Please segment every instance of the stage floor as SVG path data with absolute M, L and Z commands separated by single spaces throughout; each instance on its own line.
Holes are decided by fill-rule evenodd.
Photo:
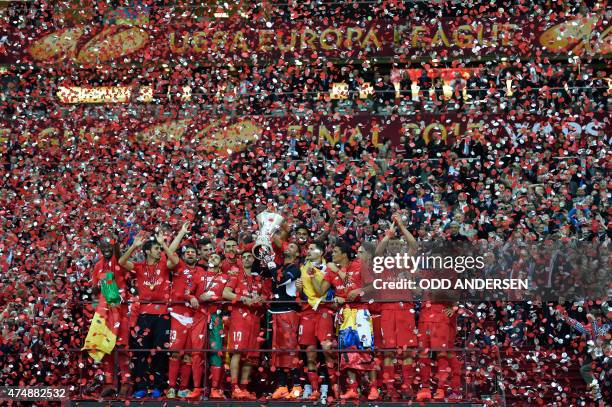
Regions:
M 256 401 L 241 401 L 237 400 L 211 401 L 182 401 L 160 400 L 130 400 L 129 406 L 160 407 L 179 407 L 196 406 L 213 407 L 217 406 L 222 407 L 259 407 L 263 406 L 278 407 L 300 407 L 321 406 L 320 403 L 297 401 L 271 401 L 266 400 Z M 468 402 L 464 401 L 460 402 L 431 402 L 401 401 L 396 402 L 386 401 L 378 401 L 374 402 L 362 401 L 342 401 L 327 403 L 328 406 L 367 407 L 374 407 L 378 406 L 391 407 L 416 406 L 428 406 L 443 407 L 447 406 L 460 407 L 482 407 L 493 404 L 485 404 L 485 402 Z M 126 401 L 106 401 L 102 402 L 93 400 L 72 400 L 71 405 L 75 407 L 92 407 L 102 405 L 112 407 L 126 407 Z M 496 402 L 496 407 L 500 407 L 505 404 Z

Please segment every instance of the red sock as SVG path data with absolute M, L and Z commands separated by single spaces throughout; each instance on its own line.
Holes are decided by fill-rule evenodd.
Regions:
M 383 382 L 386 386 L 388 388 L 392 388 L 394 387 L 395 377 L 395 366 L 392 365 L 388 366 L 384 365 L 386 366 L 383 366 L 383 371 L 382 376 Z
M 115 374 L 114 371 L 114 356 L 113 354 L 109 354 L 103 358 L 102 364 L 102 368 L 104 372 L 105 382 L 105 384 L 113 384 Z
M 176 384 L 178 376 L 180 365 L 180 360 L 172 359 L 170 359 L 169 364 L 169 385 L 171 388 L 176 387 Z
M 130 359 L 127 353 L 122 351 L 119 355 L 119 361 L 121 376 L 121 383 L 125 383 L 129 382 L 130 378 L 130 366 L 129 368 Z
M 406 364 L 402 365 L 403 387 L 409 390 L 411 387 L 414 381 L 415 372 L 414 363 L 410 363 L 412 364 Z
M 223 373 L 223 368 L 219 366 L 211 366 L 211 387 L 217 389 L 221 388 L 220 387 L 221 380 Z
M 449 360 L 451 371 L 451 376 L 450 385 L 453 390 L 461 390 L 461 380 L 462 366 L 461 362 L 456 355 L 452 355 L 452 356 Z
M 381 387 L 384 383 L 384 379 L 381 374 L 378 374 L 374 382 L 372 383 L 377 387 Z
M 327 366 L 328 375 L 329 381 L 332 386 L 338 383 L 338 373 L 335 368 L 333 364 L 334 363 L 328 363 Z
M 420 375 L 422 387 L 430 387 L 431 369 L 432 360 L 429 358 L 420 358 L 419 361 Z
M 318 372 L 309 371 L 307 374 L 308 380 L 310 383 L 313 391 L 319 391 L 319 377 L 317 373 Z
M 189 386 L 189 381 L 192 369 L 192 364 L 190 363 L 184 363 L 181 367 L 180 376 L 181 388 L 185 389 Z M 200 387 L 197 382 L 194 382 L 194 387 Z
M 198 388 L 202 387 L 202 380 L 203 370 L 202 355 L 193 353 L 192 358 L 192 368 L 194 387 Z
M 448 385 L 449 371 L 450 368 L 448 359 L 445 357 L 438 357 L 437 362 L 437 372 L 436 376 L 438 380 L 438 388 L 444 389 Z

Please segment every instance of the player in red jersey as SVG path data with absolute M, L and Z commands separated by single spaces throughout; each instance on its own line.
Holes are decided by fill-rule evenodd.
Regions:
M 223 349 L 223 321 L 222 306 L 214 303 L 208 304 L 205 303 L 223 300 L 223 293 L 227 280 L 227 275 L 220 270 L 221 257 L 217 253 L 213 253 L 207 257 L 207 268 L 195 275 L 195 295 L 189 300 L 197 310 L 194 315 L 193 327 L 191 331 L 192 345 L 194 349 L 204 349 L 208 343 L 210 349 Z M 225 399 L 221 385 L 223 370 L 222 355 L 220 351 L 219 354 L 211 353 L 209 357 L 211 374 L 210 399 Z M 200 352 L 194 352 L 192 356 L 193 370 L 194 392 L 202 386 L 204 354 Z
M 170 350 L 177 351 L 192 348 L 191 337 L 191 330 L 193 326 L 193 308 L 190 302 L 195 290 L 194 278 L 197 273 L 203 270 L 197 266 L 197 252 L 195 247 L 191 245 L 185 245 L 182 249 L 182 255 L 177 264 L 172 267 L 172 273 L 170 299 L 172 305 L 169 309 L 171 319 L 170 342 Z M 192 355 L 179 352 L 171 352 L 169 366 L 169 387 L 166 394 L 167 398 L 175 398 L 177 381 L 180 368 L 181 378 L 181 388 L 178 393 L 180 398 L 190 397 L 197 398 L 201 395 L 196 387 L 192 395 L 187 388 L 192 368 Z M 189 222 L 185 222 L 169 248 L 172 254 L 189 229 Z
M 250 352 L 235 352 L 231 354 L 230 368 L 231 380 L 233 389 L 231 398 L 242 399 L 257 399 L 256 395 L 245 388 L 250 382 L 252 367 L 259 357 L 259 352 L 253 351 L 259 348 L 262 334 L 260 329 L 261 319 L 265 312 L 264 301 L 269 298 L 270 294 L 262 276 L 254 273 L 252 269 L 255 258 L 249 251 L 242 254 L 242 261 L 243 269 L 241 274 L 231 276 L 223 292 L 224 299 L 236 302 L 231 307 L 228 348 L 239 351 L 246 350 L 253 350 Z M 238 382 L 240 374 L 240 385 Z M 243 365 L 241 370 L 241 360 Z
M 178 257 L 175 253 L 171 253 L 162 236 L 158 235 L 156 241 L 151 240 L 145 241 L 144 233 L 139 233 L 134 239 L 133 243 L 118 261 L 120 265 L 135 274 L 134 278 L 140 304 L 138 318 L 131 336 L 131 347 L 135 349 L 166 349 L 169 340 L 170 322 L 167 306 L 170 294 L 169 273 L 169 268 L 178 262 Z M 135 352 L 133 373 L 134 379 L 134 397 L 139 399 L 148 395 L 154 398 L 161 397 L 161 390 L 165 384 L 165 375 L 168 365 L 168 355 L 164 352 L 156 352 L 150 355 L 146 352 Z M 133 252 L 141 246 L 145 255 L 145 261 L 140 263 L 132 263 L 129 259 Z M 166 252 L 166 256 L 162 256 L 162 250 Z
M 128 346 L 129 334 L 128 305 L 125 301 L 127 293 L 125 275 L 125 270 L 118 264 L 119 250 L 119 244 L 115 236 L 113 243 L 108 239 L 101 239 L 97 245 L 103 257 L 94 265 L 92 273 L 92 286 L 94 289 L 92 296 L 98 295 L 98 303 L 97 307 L 119 307 L 119 313 L 122 317 L 118 331 L 116 346 L 121 347 Z M 109 397 L 117 394 L 117 389 L 114 383 L 115 379 L 115 372 L 114 355 L 110 354 L 105 356 L 102 362 L 105 379 L 105 385 L 101 393 L 101 397 Z M 129 366 L 129 357 L 127 353 L 123 352 L 119 352 L 118 357 L 122 396 L 127 396 L 129 388 L 128 384 L 130 375 Z M 121 304 L 114 303 L 108 304 L 100 288 L 101 282 L 107 280 L 109 277 L 115 281 L 121 298 Z
M 396 349 L 385 353 L 383 361 L 382 373 L 387 395 L 394 400 L 399 397 L 395 388 L 395 373 L 394 356 L 403 361 L 401 366 L 403 382 L 402 387 L 406 392 L 408 396 L 412 396 L 412 386 L 415 375 L 414 357 L 416 353 L 409 348 L 414 348 L 418 345 L 417 338 L 414 304 L 406 293 L 393 290 L 385 290 L 377 296 L 384 300 L 379 306 L 380 314 L 380 339 L 379 343 L 381 348 L 388 349 Z M 415 255 L 417 248 L 417 242 L 413 235 L 409 232 L 403 222 L 400 214 L 394 214 L 392 218 L 394 223 L 376 248 L 375 256 L 392 256 L 398 253 L 406 253 L 410 256 Z M 409 275 L 410 270 L 403 270 L 399 276 L 396 270 L 386 270 L 379 277 L 385 281 L 389 281 Z M 403 242 L 391 239 L 396 235 L 396 226 L 399 228 L 407 245 L 407 250 L 403 248 Z
M 333 298 L 331 289 L 323 293 L 315 291 L 313 280 L 316 279 L 319 285 L 323 280 L 326 272 L 326 265 L 323 255 L 325 248 L 321 243 L 310 243 L 306 256 L 306 263 L 301 266 L 301 278 L 297 281 L 296 286 L 303 296 L 299 330 L 299 344 L 307 349 L 307 375 L 311 388 L 311 392 L 308 396 L 309 400 L 315 401 L 320 399 L 327 402 L 327 385 L 321 386 L 317 369 L 317 345 L 320 344 L 324 352 L 328 377 L 332 385 L 337 382 L 337 374 L 335 368 L 335 355 L 328 351 L 332 350 L 334 335 L 334 307 L 324 302 Z
M 421 388 L 417 394 L 416 401 L 424 401 L 432 398 L 430 382 L 432 367 L 435 364 L 437 368 L 437 389 L 433 397 L 436 400 L 444 400 L 450 391 L 449 400 L 458 400 L 462 398 L 460 391 L 462 367 L 455 352 L 444 350 L 454 347 L 457 330 L 457 320 L 456 303 L 451 300 L 455 294 L 451 291 L 435 292 L 425 292 L 423 299 L 419 316 L 418 333 L 420 353 L 419 358 L 419 366 L 421 382 Z M 438 277 L 443 274 L 450 276 L 456 275 L 454 271 L 435 269 L 431 270 L 419 270 L 418 274 L 425 278 L 433 274 Z M 434 351 L 436 355 L 435 363 L 429 356 Z M 434 251 L 438 252 L 437 243 L 434 243 Z
M 360 343 L 348 347 L 357 346 L 363 349 L 369 349 L 373 347 L 372 323 L 367 304 L 359 303 L 364 285 L 362 279 L 362 264 L 359 259 L 351 260 L 352 249 L 349 243 L 341 242 L 335 245 L 332 252 L 332 262 L 327 264 L 327 272 L 323 281 L 319 283 L 314 280 L 317 292 L 323 293 L 333 286 L 336 290 L 334 300 L 337 304 L 342 305 L 348 300 L 351 304 L 343 307 L 340 312 L 345 318 L 353 312 L 358 320 L 355 325 L 361 331 L 357 333 Z M 372 354 L 367 352 L 352 352 L 341 354 L 340 370 L 346 370 L 348 378 L 348 390 L 339 397 L 345 399 L 354 399 L 359 398 L 357 376 L 356 371 L 369 371 L 370 385 L 368 400 L 375 400 L 379 399 L 379 392 L 376 386 L 376 376 L 374 359 Z
M 424 301 L 422 305 L 419 317 L 419 346 L 421 350 L 419 357 L 419 364 L 422 387 L 417 394 L 417 401 L 424 401 L 432 398 L 430 387 L 431 370 L 434 363 L 429 356 L 430 349 L 438 349 L 453 348 L 456 334 L 457 315 L 452 302 L 436 302 Z M 433 399 L 438 400 L 445 399 L 450 387 L 451 393 L 449 399 L 456 400 L 461 398 L 460 387 L 460 378 L 461 366 L 455 352 L 440 350 L 436 352 L 437 380 L 437 389 Z

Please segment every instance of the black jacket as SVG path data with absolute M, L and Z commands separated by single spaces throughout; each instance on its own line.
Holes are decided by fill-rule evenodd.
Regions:
M 270 313 L 279 313 L 291 311 L 297 311 L 301 308 L 296 301 L 296 297 L 292 296 L 287 293 L 287 287 L 293 284 L 301 275 L 300 267 L 296 264 L 286 264 L 276 269 L 271 271 L 273 301 L 283 301 L 283 303 L 278 303 L 272 302 L 270 305 Z

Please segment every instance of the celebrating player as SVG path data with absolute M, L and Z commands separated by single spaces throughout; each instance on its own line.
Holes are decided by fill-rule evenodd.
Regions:
M 193 324 L 193 305 L 187 305 L 195 289 L 194 276 L 202 270 L 196 266 L 197 260 L 197 252 L 195 247 L 191 245 L 185 245 L 182 249 L 183 256 L 172 269 L 171 296 L 172 305 L 170 311 L 171 320 L 170 343 L 170 349 L 175 351 L 192 348 L 191 337 L 191 331 Z M 169 388 L 167 392 L 167 398 L 176 398 L 176 387 L 179 369 L 181 373 L 181 388 L 178 393 L 178 397 L 192 397 L 196 398 L 200 396 L 197 386 L 192 395 L 187 388 L 192 368 L 192 358 L 190 354 L 183 355 L 179 352 L 174 352 L 170 354 L 169 371 Z M 189 229 L 189 222 L 185 222 L 170 247 L 170 252 L 174 253 L 175 248 L 180 242 Z M 181 355 L 183 364 L 181 365 Z
M 419 366 L 421 382 L 421 389 L 417 392 L 416 401 L 424 401 L 432 398 L 430 378 L 434 362 L 429 355 L 435 352 L 436 358 L 435 364 L 437 368 L 437 388 L 433 398 L 437 400 L 443 400 L 447 398 L 451 400 L 458 400 L 462 398 L 460 391 L 461 371 L 461 364 L 457 357 L 456 353 L 449 349 L 454 347 L 457 330 L 457 313 L 452 291 L 436 292 L 425 292 L 419 316 L 418 331 L 419 346 L 420 350 L 419 357 Z M 454 275 L 454 271 L 442 270 L 433 269 L 418 271 L 423 276 L 433 272 L 439 274 Z M 434 243 L 433 251 L 439 250 L 438 243 Z
M 273 331 L 272 349 L 285 349 L 290 351 L 298 349 L 298 331 L 300 318 L 298 304 L 294 302 L 296 297 L 296 288 L 295 283 L 301 274 L 297 262 L 299 251 L 297 244 L 289 243 L 284 252 L 284 263 L 282 267 L 272 270 L 272 277 L 273 299 L 279 303 L 272 302 L 269 311 L 272 315 Z M 301 397 L 302 389 L 300 383 L 300 373 L 298 369 L 299 355 L 295 352 L 272 352 L 271 363 L 276 369 L 278 387 L 271 397 L 275 399 L 288 398 L 295 399 Z M 287 371 L 290 371 L 293 381 L 293 386 L 290 393 L 287 386 Z
M 249 252 L 243 252 L 242 257 L 243 271 L 238 275 L 232 275 L 223 291 L 224 299 L 236 302 L 231 307 L 228 348 L 237 351 L 232 353 L 230 364 L 230 371 L 232 387 L 232 398 L 256 400 L 257 396 L 246 388 L 250 381 L 250 377 L 253 365 L 259 356 L 259 352 L 255 351 L 259 348 L 261 318 L 264 314 L 263 304 L 270 294 L 262 277 L 253 272 L 254 256 Z M 241 352 L 248 349 L 250 352 Z
M 242 261 L 239 255 L 238 245 L 235 239 L 229 238 L 225 240 L 223 248 L 224 252 L 224 257 L 221 263 L 220 267 L 223 272 L 230 275 L 237 274 L 240 270 L 242 266 Z
M 133 243 L 119 260 L 119 264 L 126 269 L 135 273 L 135 279 L 138 298 L 141 302 L 137 321 L 131 338 L 132 342 L 130 346 L 135 349 L 166 349 L 169 338 L 170 322 L 166 303 L 170 296 L 169 268 L 178 263 L 178 256 L 170 251 L 162 236 L 158 235 L 156 241 L 151 240 L 145 241 L 144 233 L 139 233 L 134 239 Z M 168 363 L 168 358 L 166 352 L 156 352 L 150 355 L 143 351 L 135 353 L 134 362 L 134 398 L 142 398 L 148 394 L 154 398 L 161 397 L 161 390 L 164 386 Z M 145 261 L 140 263 L 132 263 L 129 259 L 133 252 L 141 246 L 145 256 Z M 162 256 L 162 250 L 166 252 L 166 256 Z
M 380 346 L 385 349 L 396 349 L 385 353 L 383 361 L 382 374 L 388 396 L 394 399 L 399 397 L 395 388 L 395 375 L 394 354 L 401 350 L 399 357 L 402 361 L 402 373 L 403 383 L 402 388 L 406 390 L 407 396 L 412 396 L 412 386 L 415 374 L 413 352 L 407 349 L 417 347 L 415 314 L 413 302 L 407 300 L 405 293 L 383 292 L 383 301 L 380 305 Z M 399 229 L 408 245 L 407 253 L 411 256 L 416 253 L 417 245 L 416 239 L 407 229 L 403 222 L 400 214 L 394 214 L 392 218 L 394 222 L 393 227 L 388 230 L 376 249 L 376 255 L 393 255 L 402 250 L 402 241 L 390 241 L 396 234 L 396 225 Z M 395 270 L 386 270 L 382 279 L 389 280 L 398 277 Z M 388 300 L 397 300 L 392 303 Z
M 119 244 L 115 238 L 113 243 L 107 239 L 101 239 L 97 245 L 103 257 L 94 265 L 92 276 L 92 287 L 94 287 L 94 295 L 99 292 L 97 309 L 104 307 L 120 308 L 118 314 L 120 318 L 116 346 L 123 346 L 128 345 L 129 334 L 128 307 L 127 303 L 123 301 L 127 294 L 125 276 L 124 277 L 125 270 L 117 264 L 117 260 L 119 256 Z M 117 394 L 117 390 L 114 384 L 115 371 L 114 356 L 111 354 L 105 356 L 102 361 L 105 380 L 105 386 L 101 393 L 102 398 Z M 118 357 L 121 382 L 121 388 L 122 396 L 127 396 L 126 392 L 129 387 L 128 383 L 129 379 L 129 356 L 124 352 L 119 352 Z M 106 298 L 105 292 L 102 288 L 102 284 L 108 284 L 110 280 L 116 283 L 118 298 Z
M 320 286 L 325 277 L 326 269 L 326 264 L 323 257 L 324 247 L 321 243 L 314 243 L 309 244 L 305 263 L 301 268 L 301 277 L 297 283 L 297 287 L 303 294 L 305 301 L 302 302 L 302 308 L 299 331 L 299 344 L 306 347 L 308 378 L 311 388 L 311 394 L 307 396 L 309 400 L 327 400 L 327 393 L 328 385 L 320 386 L 319 374 L 317 370 L 317 343 L 323 348 L 326 363 L 327 375 L 331 384 L 337 383 L 334 355 L 330 351 L 333 345 L 334 312 L 331 306 L 324 302 L 333 299 L 333 290 L 329 288 L 326 292 L 320 293 L 314 288 Z
M 197 308 L 194 318 L 194 324 L 192 330 L 192 346 L 196 349 L 204 349 L 208 343 L 210 350 L 221 350 L 223 346 L 223 317 L 224 307 L 218 304 L 204 304 L 210 301 L 218 301 L 223 299 L 223 293 L 227 280 L 227 275 L 220 270 L 221 257 L 216 253 L 212 253 L 207 259 L 207 270 L 201 270 L 195 277 L 195 295 L 190 299 L 192 306 Z M 221 384 L 223 370 L 222 355 L 219 353 L 210 353 L 211 388 L 209 398 L 214 399 L 225 399 Z M 192 354 L 193 369 L 194 393 L 202 386 L 203 364 L 203 355 L 200 351 Z
M 362 265 L 359 259 L 351 260 L 352 250 L 351 245 L 346 242 L 339 242 L 334 247 L 332 253 L 332 262 L 327 264 L 327 272 L 323 281 L 319 284 L 317 280 L 313 280 L 315 286 L 318 293 L 323 293 L 333 286 L 336 290 L 334 300 L 337 304 L 342 305 L 347 301 L 353 302 L 343 307 L 340 311 L 342 319 L 342 324 L 340 328 L 339 343 L 341 349 L 349 349 L 354 348 L 362 350 L 371 349 L 373 345 L 372 320 L 366 304 L 356 303 L 362 295 L 363 286 L 362 277 Z M 339 397 L 343 399 L 359 399 L 357 375 L 356 371 L 369 371 L 370 385 L 368 400 L 375 400 L 379 398 L 379 392 L 376 386 L 376 377 L 375 366 L 372 354 L 367 352 L 348 352 L 341 355 L 340 368 L 346 371 L 348 388 L 346 392 Z

